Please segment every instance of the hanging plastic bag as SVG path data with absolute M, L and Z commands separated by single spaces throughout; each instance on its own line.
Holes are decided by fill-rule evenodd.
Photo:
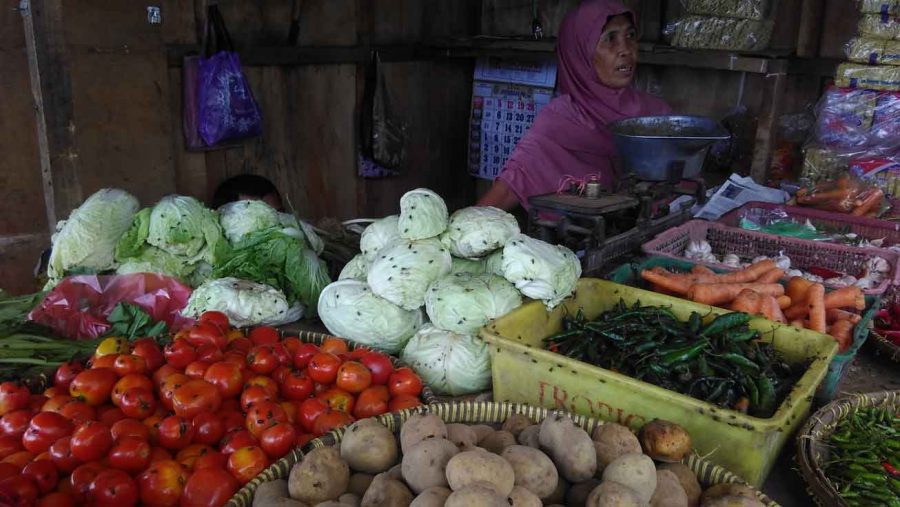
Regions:
M 190 288 L 173 278 L 149 273 L 137 273 L 126 275 L 83 275 L 67 277 L 45 296 L 41 303 L 29 313 L 28 319 L 51 328 L 60 336 L 76 339 L 89 339 L 104 335 L 112 326 L 107 318 L 119 302 L 125 302 L 139 306 L 155 321 L 163 321 L 175 332 L 193 321 L 180 316 L 181 310 L 185 307 L 192 292 Z
M 406 122 L 397 114 L 391 97 L 390 90 L 386 85 L 379 55 L 375 51 L 367 70 L 366 83 L 360 117 L 360 137 L 361 141 L 359 167 L 360 177 L 376 178 L 397 175 L 407 157 L 406 147 L 408 139 Z
M 199 60 L 197 97 L 198 107 L 199 133 L 207 145 L 213 145 L 226 141 L 241 139 L 257 136 L 262 133 L 262 122 L 261 113 L 248 82 L 242 71 L 238 55 L 234 50 L 223 20 L 216 5 L 208 6 L 207 29 L 204 38 L 204 56 Z M 217 50 L 208 56 L 211 46 L 215 46 Z M 210 42 L 209 37 L 214 36 L 214 42 Z

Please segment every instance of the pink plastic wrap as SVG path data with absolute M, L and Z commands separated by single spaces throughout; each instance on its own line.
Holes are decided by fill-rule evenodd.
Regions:
M 125 275 L 83 275 L 68 277 L 58 284 L 28 316 L 29 320 L 49 327 L 61 336 L 76 339 L 88 339 L 102 336 L 111 326 L 106 318 L 118 303 L 125 302 L 139 306 L 156 321 L 165 321 L 171 330 L 176 331 L 192 323 L 192 319 L 183 318 L 179 312 L 186 306 L 192 289 L 171 277 L 146 273 L 136 273 Z

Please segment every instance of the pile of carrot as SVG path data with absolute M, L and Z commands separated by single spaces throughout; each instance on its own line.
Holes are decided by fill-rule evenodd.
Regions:
M 840 352 L 847 350 L 852 343 L 853 326 L 862 319 L 858 313 L 866 307 L 863 292 L 857 287 L 847 287 L 835 290 L 826 294 L 824 286 L 799 277 L 792 277 L 785 286 L 778 282 L 784 277 L 784 271 L 778 268 L 773 260 L 762 260 L 740 271 L 718 274 L 701 265 L 694 266 L 690 273 L 673 273 L 661 267 L 641 271 L 641 277 L 649 283 L 654 291 L 686 298 L 696 302 L 763 316 L 770 320 L 831 335 L 838 343 Z

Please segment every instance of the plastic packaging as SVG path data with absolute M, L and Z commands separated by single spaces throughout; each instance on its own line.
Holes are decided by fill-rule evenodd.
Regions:
M 840 87 L 868 89 L 873 90 L 900 91 L 900 67 L 894 66 L 872 66 L 849 63 L 842 63 L 838 68 L 836 75 L 835 84 Z
M 816 240 L 822 241 L 832 239 L 829 235 L 821 233 L 808 221 L 798 221 L 793 218 L 782 208 L 763 209 L 756 213 L 743 215 L 739 221 L 739 228 L 783 236 L 795 237 L 799 239 Z
M 805 147 L 803 151 L 804 157 L 801 178 L 805 180 L 813 183 L 836 178 L 846 174 L 849 169 L 849 162 L 853 154 L 839 151 L 830 148 L 813 144 Z
M 900 19 L 900 14 L 893 16 L 888 15 L 864 15 L 860 17 L 858 27 L 859 35 L 865 37 L 881 39 L 900 39 Z
M 796 195 L 797 203 L 802 206 L 807 206 L 823 210 L 849 213 L 855 216 L 873 216 L 879 212 L 884 201 L 884 193 L 881 189 L 869 182 L 846 176 L 832 180 L 824 181 L 811 188 L 801 188 Z
M 682 0 L 682 5 L 685 11 L 690 14 L 754 20 L 763 20 L 769 8 L 769 0 Z
M 170 277 L 146 273 L 124 275 L 84 275 L 68 277 L 58 284 L 28 316 L 29 320 L 49 327 L 61 336 L 76 339 L 96 338 L 106 333 L 112 325 L 106 319 L 118 303 L 125 302 L 140 306 L 155 321 L 165 321 L 172 330 L 179 330 L 193 321 L 182 317 L 180 313 L 187 303 L 192 291 L 189 287 Z
M 900 0 L 860 0 L 860 12 L 870 14 L 896 15 L 900 15 Z
M 825 145 L 845 148 L 852 147 L 861 147 L 870 144 L 870 134 L 878 102 L 878 92 L 870 90 L 848 89 L 829 87 L 824 93 L 817 107 L 817 118 L 815 130 L 816 141 Z
M 900 65 L 900 41 L 865 38 L 854 38 L 849 41 L 845 47 L 846 53 L 850 61 L 872 65 Z
M 869 183 L 876 185 L 890 198 L 895 198 L 900 197 L 900 158 L 896 157 L 878 156 L 855 159 L 850 162 L 850 174 L 859 178 Z
M 758 21 L 742 19 L 715 17 L 687 16 L 669 25 L 664 32 L 670 39 L 670 43 L 675 47 L 702 49 L 715 49 L 741 51 L 760 51 L 767 48 L 772 34 L 774 24 L 770 21 Z

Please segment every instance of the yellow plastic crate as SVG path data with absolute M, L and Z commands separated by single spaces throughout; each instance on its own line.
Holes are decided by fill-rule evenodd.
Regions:
M 771 419 L 762 419 L 719 407 L 639 380 L 544 350 L 542 340 L 561 330 L 563 317 L 581 308 L 588 319 L 593 319 L 623 299 L 629 305 L 639 301 L 644 305 L 669 307 L 679 319 L 687 320 L 693 311 L 710 318 L 728 311 L 602 280 L 585 278 L 579 281 L 575 295 L 549 313 L 540 301 L 529 303 L 481 329 L 481 336 L 490 344 L 494 400 L 511 401 L 566 410 L 637 428 L 653 418 L 661 418 L 681 424 L 690 432 L 698 453 L 731 470 L 753 485 L 761 485 L 774 463 L 783 445 L 808 416 L 814 392 L 823 379 L 838 345 L 827 335 L 781 325 L 762 318 L 751 319 L 750 327 L 761 332 L 764 341 L 770 341 L 788 363 L 813 361 Z

